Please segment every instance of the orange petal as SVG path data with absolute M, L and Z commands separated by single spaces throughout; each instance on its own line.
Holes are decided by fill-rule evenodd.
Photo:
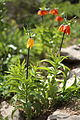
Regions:
M 58 16 L 54 19 L 59 22 L 60 22 L 64 20 L 64 18 L 60 16 Z
M 27 48 L 32 48 L 34 44 L 34 40 L 31 38 L 29 38 L 27 44 Z
M 62 32 L 66 32 L 64 33 L 68 35 L 70 34 L 70 26 L 68 25 L 61 25 L 58 30 Z
M 53 15 L 58 15 L 58 9 L 53 9 L 48 12 Z
M 48 11 L 46 10 L 39 10 L 38 13 L 38 15 L 43 16 L 48 14 Z

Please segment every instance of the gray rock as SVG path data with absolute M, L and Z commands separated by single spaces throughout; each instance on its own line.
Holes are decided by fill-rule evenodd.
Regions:
M 80 120 L 80 115 L 73 115 L 68 118 L 64 120 Z
M 57 110 L 53 113 L 53 114 L 49 116 L 47 120 L 80 120 L 80 115 L 70 115 L 70 114 L 63 111 Z
M 74 68 L 76 69 L 72 69 L 69 74 L 69 79 L 67 80 L 66 87 L 67 88 L 74 84 L 74 82 L 76 82 L 76 84 L 77 86 L 80 81 L 80 68 Z M 75 81 L 75 80 L 76 80 L 77 81 Z
M 76 45 L 74 45 L 66 48 L 62 48 L 61 51 L 61 55 L 66 56 L 70 56 L 68 58 L 72 60 L 80 60 L 80 44 Z
M 53 120 L 64 119 L 68 118 L 70 115 L 66 113 L 63 113 L 58 110 L 56 110 L 53 114 L 49 116 L 47 120 Z
M 80 77 L 80 68 L 77 67 L 77 68 L 72 69 L 69 73 L 69 78 L 74 77 L 72 76 L 76 75 L 76 77 Z
M 68 72 L 66 85 L 66 89 L 72 85 L 76 82 L 76 85 L 79 86 L 80 86 L 80 68 L 75 68 L 73 69 Z M 63 87 L 63 83 L 61 82 L 59 85 L 59 87 Z M 59 79 L 56 80 L 59 81 Z M 63 79 L 62 80 L 63 82 Z
M 1 108 L 0 111 L 3 118 L 4 120 L 7 116 L 8 120 L 18 120 L 19 120 L 19 111 L 18 110 L 14 113 L 13 118 L 14 119 L 12 119 L 11 114 L 12 116 L 12 112 L 14 109 L 14 107 L 10 105 L 5 101 L 4 100 L 1 104 Z

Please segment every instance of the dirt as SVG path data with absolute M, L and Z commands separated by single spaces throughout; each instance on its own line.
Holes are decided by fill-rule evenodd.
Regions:
M 71 115 L 80 115 L 80 99 L 76 100 L 78 99 L 73 99 L 75 100 L 72 100 L 65 104 L 64 106 L 60 107 L 57 106 L 56 108 L 51 108 L 51 110 L 47 110 L 44 112 L 38 117 L 31 119 L 34 120 L 47 120 L 48 116 L 52 114 L 52 113 L 58 109 L 63 112 L 69 113 Z
M 80 100 L 73 100 L 71 101 L 64 106 L 65 107 L 60 108 L 60 110 L 64 112 L 65 111 L 70 114 L 73 115 L 79 115 L 80 113 Z

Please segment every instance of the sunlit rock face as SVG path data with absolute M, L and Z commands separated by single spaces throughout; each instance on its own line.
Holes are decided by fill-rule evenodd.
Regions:
M 15 108 L 7 103 L 8 102 L 4 101 L 1 103 L 1 107 L 0 112 L 2 116 L 3 119 L 7 119 L 6 118 L 9 120 L 19 120 L 20 116 L 19 117 L 19 112 L 20 111 L 16 110 L 13 116 L 13 119 L 12 117 L 12 113 Z
M 47 120 L 80 120 L 80 115 L 71 115 L 65 111 L 61 110 L 56 110 L 53 114 L 49 116 Z
M 80 60 L 80 44 L 78 45 L 74 45 L 66 48 L 62 48 L 61 51 L 61 55 L 66 56 L 70 57 L 69 58 L 69 59 L 74 60 Z

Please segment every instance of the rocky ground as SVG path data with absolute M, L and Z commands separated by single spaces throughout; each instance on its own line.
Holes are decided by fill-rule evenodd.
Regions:
M 80 100 L 74 99 L 75 100 L 70 101 L 66 104 L 61 107 L 55 108 L 56 109 L 51 109 L 47 111 L 42 114 L 37 118 L 31 120 L 80 120 Z
M 70 101 L 69 104 L 68 102 L 66 106 L 65 104 L 65 106 L 58 109 L 49 116 L 48 115 L 48 119 L 46 120 L 80 120 L 80 100 L 72 100 L 74 101 Z
M 66 104 L 61 107 L 56 108 L 48 110 L 43 112 L 43 114 L 42 114 L 38 117 L 31 119 L 34 120 L 80 120 L 80 100 L 75 99 L 71 101 L 70 101 Z M 3 116 L 3 119 L 0 118 L 0 120 L 2 120 L 8 116 L 8 119 L 10 120 L 24 120 L 26 119 L 20 118 L 20 116 L 19 111 L 16 111 L 13 117 L 13 119 L 11 117 L 12 109 L 13 111 L 14 107 L 10 105 L 5 101 L 4 101 L 2 102 L 1 103 L 1 107 L 0 111 L 2 116 Z

